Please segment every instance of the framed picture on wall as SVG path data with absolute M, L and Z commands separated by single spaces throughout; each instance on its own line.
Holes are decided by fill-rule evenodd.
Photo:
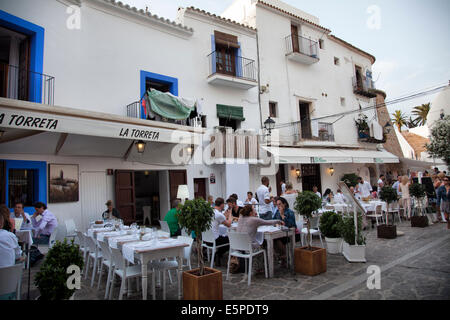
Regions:
M 49 181 L 49 203 L 75 202 L 79 201 L 79 170 L 78 165 L 74 164 L 49 164 L 49 169 L 48 173 Z

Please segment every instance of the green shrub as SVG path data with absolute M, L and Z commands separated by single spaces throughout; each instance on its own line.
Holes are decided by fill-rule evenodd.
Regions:
M 341 236 L 344 240 L 346 242 L 350 245 L 355 245 L 355 227 L 354 220 L 353 216 L 347 215 L 342 218 L 342 222 L 340 223 L 339 228 Z M 359 245 L 364 245 L 366 240 L 361 231 L 362 229 L 362 219 L 361 215 L 358 214 L 358 225 L 357 230 L 358 228 L 357 243 Z
M 190 234 L 193 230 L 196 236 L 197 249 L 198 255 L 198 259 L 200 267 L 200 275 L 204 275 L 204 267 L 203 254 L 201 244 L 202 231 L 203 232 L 210 229 L 212 221 L 214 220 L 214 212 L 209 203 L 203 199 L 199 198 L 201 199 L 187 200 L 185 201 L 184 206 L 180 204 L 178 214 L 178 221 L 181 227 L 187 229 Z
M 414 183 L 410 185 L 409 188 L 410 195 L 419 199 L 424 197 L 426 194 L 426 189 L 424 185 L 418 183 Z
M 327 211 L 322 214 L 320 220 L 320 230 L 323 235 L 328 238 L 339 238 L 341 237 L 339 227 L 342 222 L 342 218 L 340 215 L 333 211 Z
M 310 191 L 304 191 L 299 193 L 294 204 L 294 209 L 301 215 L 307 218 L 307 231 L 308 229 L 307 240 L 308 248 L 311 249 L 310 236 L 310 220 L 312 217 L 312 213 L 321 208 L 322 204 L 322 199 L 314 193 Z
M 34 281 L 39 290 L 41 295 L 41 299 L 46 300 L 58 300 L 69 299 L 76 290 L 67 288 L 67 280 L 70 274 L 67 274 L 67 268 L 71 265 L 77 265 L 81 270 L 84 264 L 83 257 L 77 244 L 75 244 L 73 239 L 69 244 L 65 238 L 64 242 L 56 241 L 52 248 L 48 252 L 39 272 L 37 273 Z
M 353 186 L 354 188 L 358 183 L 358 176 L 354 173 L 347 173 L 349 174 L 344 174 L 342 178 L 341 179 L 349 188 Z
M 391 203 L 398 200 L 398 196 L 396 192 L 392 187 L 388 186 L 384 186 L 381 190 L 379 196 L 379 198 L 383 201 L 388 202 L 386 203 Z

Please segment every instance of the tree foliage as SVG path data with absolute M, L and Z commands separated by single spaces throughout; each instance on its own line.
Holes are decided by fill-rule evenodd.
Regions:
M 344 174 L 340 181 L 342 181 L 350 188 L 351 186 L 355 187 L 358 183 L 358 175 L 357 175 L 354 173 L 347 173 L 349 174 Z
M 313 212 L 317 210 L 322 207 L 322 199 L 314 193 L 310 191 L 304 191 L 299 193 L 294 204 L 294 209 L 301 215 L 307 218 L 307 228 L 308 232 L 307 237 L 308 248 L 311 249 L 310 236 L 310 221 L 312 217 Z
M 198 257 L 200 268 L 200 275 L 204 275 L 204 264 L 201 243 L 202 232 L 204 232 L 211 228 L 211 224 L 214 218 L 214 212 L 209 203 L 200 197 L 199 199 L 190 200 L 186 200 L 184 204 L 179 206 L 178 221 L 181 227 L 187 229 L 189 233 L 195 232 L 196 238 Z
M 342 222 L 342 216 L 333 211 L 327 211 L 322 214 L 320 218 L 320 230 L 323 235 L 328 238 L 339 238 L 341 237 L 340 232 L 340 225 Z
M 400 110 L 396 110 L 392 115 L 393 116 L 392 121 L 397 127 L 399 132 L 401 132 L 401 127 L 407 124 L 407 121 L 405 116 Z
M 339 224 L 339 228 L 341 236 L 344 240 L 346 242 L 350 245 L 355 245 L 355 228 L 354 217 L 350 215 L 345 215 L 342 220 L 343 221 Z M 362 216 L 358 213 L 358 219 L 357 226 L 358 233 L 356 239 L 356 245 L 364 245 L 366 242 L 366 240 L 362 233 Z
M 52 248 L 49 250 L 44 261 L 35 277 L 35 284 L 38 288 L 41 295 L 41 299 L 46 300 L 58 300 L 69 299 L 76 290 L 67 288 L 67 280 L 70 274 L 67 274 L 67 268 L 71 265 L 77 265 L 81 270 L 84 264 L 83 257 L 77 244 L 75 244 L 73 239 L 69 244 L 65 238 L 63 242 L 56 241 Z
M 443 159 L 450 168 L 450 149 L 449 145 L 450 137 L 450 114 L 441 119 L 436 121 L 433 125 L 431 129 L 430 139 L 430 143 L 425 146 L 429 154 L 433 157 Z
M 428 114 L 430 110 L 430 103 L 426 103 L 419 106 L 414 107 L 412 113 L 412 114 L 416 116 L 415 120 L 418 125 L 421 126 L 426 124 Z

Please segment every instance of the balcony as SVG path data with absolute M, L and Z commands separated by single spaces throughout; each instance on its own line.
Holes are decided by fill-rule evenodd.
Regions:
M 45 104 L 50 105 L 54 105 L 54 87 L 55 77 L 31 71 L 27 69 L 3 63 L 0 63 L 0 97 L 20 100 Z
M 285 38 L 286 48 L 286 55 L 290 60 L 304 64 L 311 65 L 319 61 L 318 48 L 319 47 L 317 42 L 300 36 L 291 34 Z
M 374 83 L 370 78 L 366 78 L 365 76 L 358 77 L 354 76 L 352 79 L 353 92 L 356 94 L 364 96 L 368 98 L 376 98 L 376 94 L 372 91 L 375 89 Z
M 300 142 L 323 142 L 327 143 L 330 142 L 334 143 L 335 139 L 334 134 L 333 124 L 329 123 L 308 120 L 304 120 L 281 125 L 280 125 L 275 128 L 279 130 L 279 135 L 280 141 L 284 144 L 297 144 Z
M 238 130 L 233 132 L 232 128 L 224 127 L 216 127 L 213 135 L 211 135 L 211 159 L 216 163 L 226 163 L 232 161 L 237 161 L 252 163 L 257 163 L 259 155 L 259 145 L 258 136 L 255 132 L 242 130 Z
M 223 52 L 215 51 L 207 56 L 209 67 L 209 71 L 207 80 L 209 84 L 214 85 L 231 87 L 243 90 L 247 90 L 257 86 L 255 61 L 250 59 L 230 54 L 223 54 Z

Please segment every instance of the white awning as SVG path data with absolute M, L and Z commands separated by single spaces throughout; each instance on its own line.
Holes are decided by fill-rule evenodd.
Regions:
M 405 165 L 410 169 L 415 169 L 413 170 L 420 169 L 429 169 L 438 165 L 441 165 L 446 164 L 441 161 L 443 160 L 438 160 L 434 163 L 435 162 L 430 162 L 417 160 L 406 158 L 400 158 L 400 162 Z
M 352 157 L 337 149 L 318 148 L 278 147 L 270 147 L 262 146 L 262 148 L 269 152 L 273 154 L 277 163 L 282 163 L 293 164 L 302 163 L 306 164 L 313 163 L 352 163 Z
M 361 149 L 355 150 L 350 149 L 343 151 L 351 156 L 353 160 L 352 163 L 399 163 L 399 158 L 396 156 L 386 151 L 368 150 Z
M 399 158 L 392 154 L 386 151 L 369 150 L 359 149 L 360 150 L 352 149 L 320 148 L 279 147 L 273 147 L 262 146 L 262 148 L 273 154 L 277 163 L 297 164 L 302 163 L 306 164 L 311 163 L 399 163 Z

